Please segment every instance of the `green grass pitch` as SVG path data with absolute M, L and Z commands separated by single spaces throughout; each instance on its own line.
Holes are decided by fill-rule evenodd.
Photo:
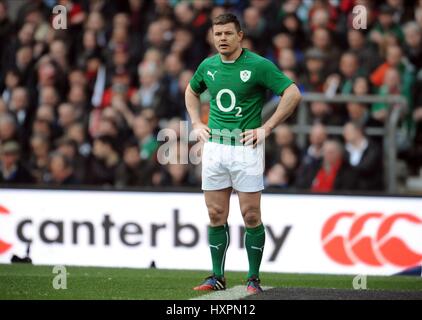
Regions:
M 67 290 L 57 290 L 53 288 L 53 278 L 58 275 L 52 272 L 53 266 L 11 265 L 0 265 L 0 299 L 122 299 L 183 300 L 197 297 L 205 293 L 195 292 L 191 288 L 198 284 L 209 272 L 203 271 L 148 269 L 105 268 L 93 267 L 67 267 Z M 261 277 L 264 286 L 291 288 L 290 287 L 322 288 L 352 289 L 352 282 L 353 276 L 294 274 L 262 273 Z M 422 290 L 422 277 L 411 277 L 397 276 L 395 277 L 367 277 L 367 284 L 368 290 L 374 289 L 389 290 Z M 235 272 L 227 272 L 226 276 L 228 283 L 228 288 L 245 284 L 245 273 Z

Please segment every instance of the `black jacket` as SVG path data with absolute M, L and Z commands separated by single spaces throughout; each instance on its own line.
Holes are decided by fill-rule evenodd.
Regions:
M 351 166 L 356 174 L 356 186 L 357 190 L 362 191 L 381 191 L 384 189 L 383 176 L 383 160 L 382 156 L 381 149 L 378 144 L 372 141 L 368 140 L 368 146 L 363 153 L 359 163 L 355 166 Z M 350 162 L 350 154 L 346 151 L 346 159 Z
M 3 176 L 0 171 L 0 183 L 3 184 L 30 184 L 35 182 L 34 178 L 29 171 L 22 164 L 18 164 L 17 166 L 17 170 L 12 174 L 12 176 L 6 179 Z

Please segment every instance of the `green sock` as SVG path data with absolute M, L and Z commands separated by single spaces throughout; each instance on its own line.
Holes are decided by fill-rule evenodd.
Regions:
M 265 228 L 263 224 L 262 224 L 254 228 L 246 228 L 245 239 L 245 245 L 247 252 L 249 264 L 249 269 L 248 278 L 254 276 L 259 277 L 259 271 L 263 253 L 265 241 Z
M 209 226 L 208 229 L 208 238 L 211 254 L 213 269 L 213 273 L 218 277 L 224 277 L 224 271 L 225 259 L 228 246 L 230 242 L 230 237 L 227 223 L 222 226 L 215 227 Z

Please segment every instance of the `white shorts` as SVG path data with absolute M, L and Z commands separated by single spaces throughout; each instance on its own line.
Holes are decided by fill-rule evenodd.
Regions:
M 251 146 L 236 146 L 228 145 L 212 142 L 205 142 L 202 154 L 202 190 L 206 191 L 219 190 L 231 187 L 236 190 L 242 192 L 257 192 L 264 189 L 263 173 L 264 171 L 264 158 L 263 145 L 260 145 L 255 148 Z

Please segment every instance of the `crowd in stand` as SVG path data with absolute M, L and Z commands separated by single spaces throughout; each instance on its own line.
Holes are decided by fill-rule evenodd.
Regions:
M 103 187 L 118 187 L 200 186 L 200 165 L 181 163 L 162 164 L 156 159 L 160 146 L 159 131 L 166 128 L 176 130 L 179 140 L 185 139 L 179 122 L 187 119 L 184 102 L 184 91 L 196 68 L 203 59 L 216 53 L 212 41 L 211 20 L 225 11 L 235 12 L 241 20 L 244 33 L 243 46 L 268 58 L 296 82 L 302 92 L 354 94 L 403 95 L 409 106 L 402 112 L 398 137 L 399 155 L 407 164 L 410 173 L 417 173 L 422 165 L 422 1 L 387 0 L 383 1 L 347 0 L 285 0 L 194 0 L 190 1 L 174 0 L 33 0 L 24 2 L 12 18 L 8 1 L 0 0 L 0 184 L 28 184 L 49 186 L 88 185 Z M 366 127 L 382 127 L 389 116 L 389 105 L 381 103 L 369 104 L 350 102 L 345 105 L 315 102 L 309 106 L 310 114 L 308 121 L 312 128 L 306 148 L 300 149 L 291 128 L 296 116 L 276 128 L 266 143 L 265 180 L 267 187 L 321 192 L 342 191 L 383 191 L 384 187 L 382 140 L 366 136 Z M 56 29 L 52 27 L 54 5 L 64 5 L 67 10 L 67 29 Z M 367 28 L 358 29 L 353 28 L 353 7 L 363 4 L 367 11 Z M 204 123 L 208 118 L 209 100 L 206 94 L 201 97 L 201 113 Z M 328 135 L 326 125 L 343 126 L 343 135 Z M 176 155 L 186 151 L 175 147 Z M 268 100 L 277 99 L 269 93 Z

